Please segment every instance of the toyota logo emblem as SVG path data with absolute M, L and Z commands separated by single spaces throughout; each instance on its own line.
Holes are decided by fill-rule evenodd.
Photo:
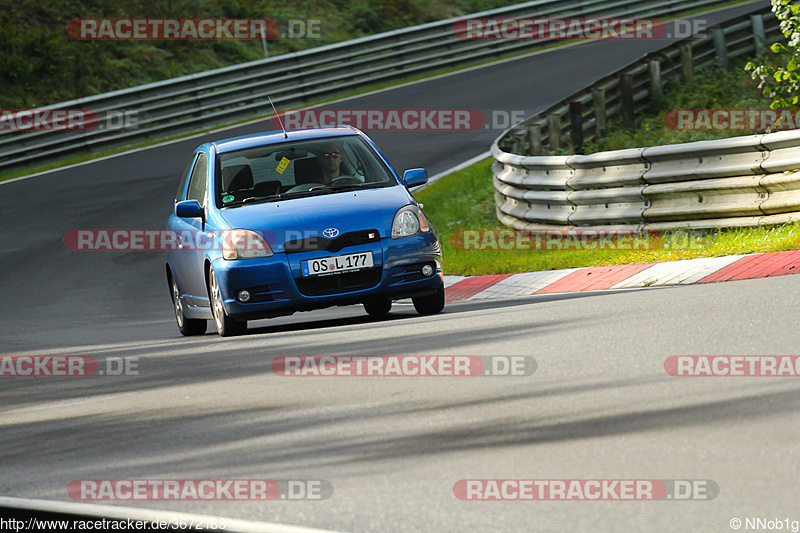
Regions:
M 328 238 L 332 239 L 339 235 L 339 230 L 335 228 L 328 228 L 323 231 L 323 235 Z

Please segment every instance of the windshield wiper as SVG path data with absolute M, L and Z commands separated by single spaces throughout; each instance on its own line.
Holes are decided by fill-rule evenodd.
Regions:
M 316 186 L 309 189 L 308 192 L 321 191 L 338 191 L 351 188 L 361 188 L 357 185 L 350 184 L 348 185 L 330 186 L 328 185 Z
M 307 195 L 308 193 L 314 191 L 313 190 L 302 191 L 298 191 L 290 193 L 285 193 L 273 195 L 261 196 L 254 196 L 243 199 L 239 205 L 244 205 L 245 203 L 260 202 L 268 202 L 279 201 L 279 200 Z
M 349 184 L 332 185 L 328 184 L 320 186 L 312 187 L 309 191 L 327 190 L 332 191 L 355 190 L 365 188 L 373 188 L 381 185 L 374 183 L 347 183 Z
M 242 204 L 242 205 L 249 202 L 256 200 L 268 200 L 274 197 L 271 195 L 269 196 L 254 196 L 245 198 L 239 203 Z

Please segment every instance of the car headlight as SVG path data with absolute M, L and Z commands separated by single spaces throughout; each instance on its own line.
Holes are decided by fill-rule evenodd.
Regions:
M 258 258 L 269 257 L 273 255 L 273 252 L 264 238 L 254 231 L 241 229 L 235 229 L 227 232 L 223 242 L 223 257 L 228 260 Z
M 400 209 L 395 215 L 393 220 L 391 236 L 394 239 L 406 237 L 422 233 L 426 233 L 431 230 L 426 217 L 422 211 L 415 205 L 410 205 Z

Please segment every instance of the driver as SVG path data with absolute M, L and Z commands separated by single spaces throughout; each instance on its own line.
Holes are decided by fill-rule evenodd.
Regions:
M 316 158 L 321 170 L 323 179 L 325 184 L 330 183 L 340 177 L 341 170 L 340 167 L 342 160 L 341 152 L 339 146 L 334 143 L 328 143 L 319 148 Z

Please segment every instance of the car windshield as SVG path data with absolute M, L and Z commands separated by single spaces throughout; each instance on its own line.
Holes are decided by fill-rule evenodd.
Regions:
M 248 203 L 283 200 L 316 195 L 329 194 L 356 189 L 392 186 L 398 184 L 372 149 L 357 135 L 272 144 L 219 154 L 216 176 L 217 206 L 224 208 L 237 207 Z

